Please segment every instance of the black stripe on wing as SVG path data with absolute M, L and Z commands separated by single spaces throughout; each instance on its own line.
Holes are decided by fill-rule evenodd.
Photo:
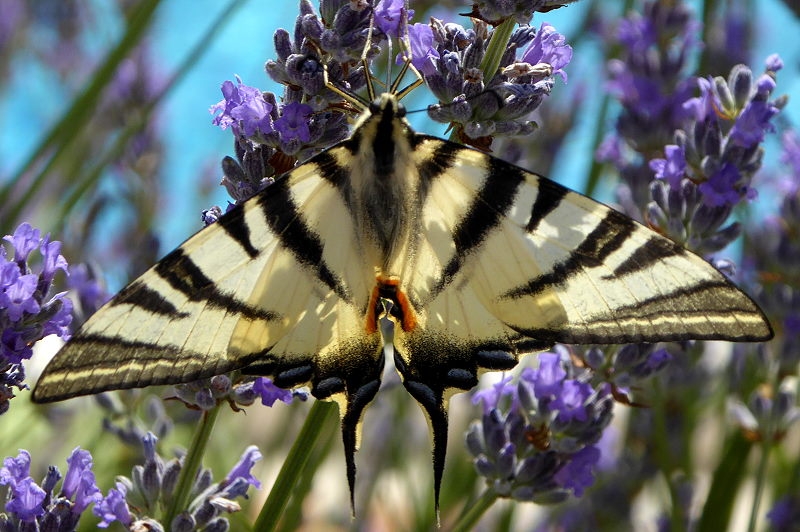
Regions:
M 616 277 L 624 276 L 644 270 L 665 259 L 674 256 L 684 255 L 687 251 L 682 246 L 666 238 L 655 236 L 651 236 L 644 244 L 640 246 L 631 254 L 618 266 L 614 270 L 613 275 L 605 276 L 602 279 L 610 279 Z
M 725 324 L 721 321 L 734 317 L 755 317 L 765 322 L 763 315 L 754 303 L 726 279 L 700 282 L 690 286 L 680 286 L 668 293 L 655 295 L 632 304 L 616 307 L 608 318 L 592 317 L 590 325 L 591 330 L 584 330 L 579 324 L 571 329 L 526 328 L 512 327 L 523 335 L 548 343 L 595 344 L 614 344 L 664 341 L 709 340 L 764 341 L 772 336 L 771 330 L 756 332 L 744 322 L 734 326 Z M 677 320 L 673 324 L 656 327 L 651 325 L 671 315 Z M 615 333 L 602 332 L 604 328 L 619 330 L 620 325 L 627 327 L 628 331 Z M 724 319 L 715 324 L 715 320 L 718 316 Z M 706 323 L 702 327 L 691 322 Z
M 155 266 L 153 271 L 173 288 L 181 293 L 192 302 L 206 301 L 209 307 L 223 309 L 230 313 L 238 314 L 252 320 L 256 319 L 269 321 L 280 319 L 280 314 L 252 306 L 228 293 L 220 291 L 216 285 L 181 248 L 177 248 L 166 256 Z M 153 293 L 158 291 L 148 286 L 141 301 L 134 292 L 129 294 L 124 301 L 114 300 L 114 304 L 123 302 L 138 306 L 146 310 L 152 310 L 154 298 Z M 161 299 L 167 300 L 165 295 L 160 294 Z M 161 309 L 167 308 L 162 304 Z
M 235 358 L 209 357 L 207 353 L 195 352 L 176 345 L 151 342 L 130 341 L 118 336 L 106 336 L 90 334 L 78 334 L 72 338 L 62 353 L 51 362 L 35 388 L 33 399 L 37 402 L 48 402 L 111 390 L 134 388 L 154 385 L 183 383 L 226 373 L 238 369 L 260 355 L 255 353 Z
M 258 196 L 258 203 L 262 210 L 266 221 L 274 234 L 280 241 L 283 247 L 289 251 L 301 265 L 315 272 L 318 279 L 336 293 L 338 297 L 348 302 L 352 301 L 351 296 L 339 277 L 328 267 L 323 258 L 323 244 L 318 235 L 305 224 L 295 203 L 290 190 L 285 184 L 291 182 L 291 173 L 288 180 L 265 189 L 268 193 Z
M 430 154 L 417 166 L 417 170 L 419 177 L 419 191 L 418 189 L 419 204 L 424 206 L 432 184 L 436 179 L 454 166 L 456 162 L 456 155 L 465 148 L 453 142 L 445 142 L 440 139 L 423 135 L 415 135 L 412 140 L 412 148 L 417 149 L 421 147 L 431 147 Z
M 539 224 L 551 213 L 558 207 L 563 199 L 569 192 L 566 188 L 548 179 L 541 178 L 538 180 L 537 195 L 531 210 L 531 215 L 526 225 L 526 231 L 533 234 L 538 228 Z
M 136 280 L 127 286 L 114 297 L 111 303 L 112 305 L 125 304 L 129 304 L 140 308 L 154 314 L 183 318 L 188 317 L 188 313 L 184 312 L 179 312 L 175 305 L 159 292 L 148 287 L 145 283 L 140 280 Z
M 492 229 L 498 225 L 514 204 L 521 184 L 525 182 L 525 172 L 519 168 L 496 158 L 487 157 L 488 165 L 488 172 L 479 192 L 469 207 L 468 211 L 458 223 L 453 234 L 453 239 L 456 249 L 451 258 L 444 268 L 438 283 L 433 289 L 431 297 L 435 297 L 439 293 L 453 280 L 468 256 L 475 248 L 482 244 Z
M 500 296 L 504 298 L 518 298 L 531 295 L 536 295 L 551 287 L 562 285 L 577 272 L 585 268 L 591 268 L 601 266 L 607 257 L 620 248 L 636 229 L 636 225 L 634 221 L 614 211 L 608 211 L 605 217 L 569 256 L 566 260 L 554 265 L 551 271 L 532 279 L 527 283 L 511 290 Z
M 245 219 L 244 210 L 242 207 L 238 206 L 219 218 L 217 222 L 233 240 L 237 242 L 240 246 L 248 255 L 252 259 L 258 256 L 259 252 L 253 245 L 250 238 L 250 232 L 249 227 Z

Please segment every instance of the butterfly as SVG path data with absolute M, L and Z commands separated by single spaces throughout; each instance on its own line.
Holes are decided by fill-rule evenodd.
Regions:
M 246 374 L 270 376 L 279 387 L 309 386 L 313 397 L 339 403 L 351 504 L 363 412 L 377 394 L 386 360 L 380 320 L 393 322 L 394 363 L 405 387 L 426 413 L 432 430 L 435 498 L 438 504 L 448 433 L 448 400 L 452 394 L 474 388 L 482 371 L 511 370 L 523 354 L 544 350 L 555 344 L 609 344 L 689 340 L 763 341 L 772 337 L 772 328 L 756 304 L 705 260 L 617 211 L 536 174 L 472 148 L 412 131 L 397 93 L 389 91 L 365 106 L 350 138 L 313 157 L 184 242 L 120 292 L 85 323 L 47 366 L 34 390 L 33 400 L 42 403 L 111 390 L 188 382 L 237 370 Z

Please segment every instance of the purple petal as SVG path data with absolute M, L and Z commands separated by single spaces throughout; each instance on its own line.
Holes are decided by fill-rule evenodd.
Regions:
M 592 471 L 594 467 L 600 459 L 600 453 L 599 449 L 593 446 L 587 446 L 571 456 L 568 462 L 555 474 L 554 479 L 558 484 L 565 488 L 572 490 L 576 497 L 581 497 L 585 489 L 591 486 L 595 480 Z
M 212 121 L 213 125 L 217 125 L 223 130 L 230 127 L 237 136 L 243 135 L 249 137 L 254 135 L 258 132 L 265 134 L 273 131 L 271 113 L 273 106 L 265 100 L 263 94 L 257 88 L 248 86 L 242 83 L 238 77 L 236 86 L 230 81 L 225 81 L 221 88 L 224 98 L 216 104 L 210 107 L 209 111 L 216 115 Z
M 533 384 L 535 396 L 539 399 L 551 396 L 556 396 L 560 393 L 563 382 L 567 375 L 565 369 L 561 366 L 560 357 L 557 353 L 546 352 L 548 353 L 542 353 L 538 356 L 539 366 L 536 370 L 526 368 L 521 375 L 521 379 L 527 380 Z
M 280 133 L 282 141 L 287 142 L 294 139 L 298 139 L 304 143 L 310 142 L 311 136 L 309 126 L 309 118 L 314 110 L 309 105 L 293 102 L 283 106 L 281 117 L 274 121 L 274 130 Z
M 587 420 L 587 415 L 585 406 L 586 400 L 593 394 L 593 388 L 587 383 L 570 379 L 563 382 L 560 392 L 551 404 L 552 409 L 558 411 L 558 415 L 557 419 L 562 422 L 568 422 L 572 420 L 583 421 Z
M 293 396 L 291 390 L 287 390 L 276 386 L 272 383 L 271 379 L 264 377 L 259 377 L 255 382 L 253 389 L 261 396 L 262 404 L 271 408 L 277 399 L 285 403 L 291 403 Z
M 687 164 L 685 157 L 685 147 L 676 145 L 668 145 L 664 148 L 666 159 L 654 159 L 650 161 L 649 166 L 655 173 L 655 178 L 666 180 L 673 189 L 679 189 L 681 181 L 685 175 Z
M 740 176 L 738 169 L 732 163 L 726 163 L 721 169 L 716 172 L 705 182 L 699 185 L 699 190 L 702 195 L 704 203 L 711 207 L 718 207 L 726 205 L 734 205 L 739 202 L 741 195 L 740 187 L 737 186 Z
M 225 479 L 224 484 L 228 485 L 232 483 L 237 479 L 243 479 L 256 488 L 260 489 L 261 485 L 260 481 L 252 475 L 250 471 L 256 462 L 262 459 L 262 455 L 256 446 L 250 445 L 245 451 L 237 464 L 232 469 Z
M 430 26 L 426 24 L 416 23 L 408 27 L 408 36 L 410 45 L 411 61 L 415 68 L 425 75 L 432 75 L 437 72 L 436 65 L 436 61 L 440 58 L 440 54 L 436 49 L 432 30 Z M 398 65 L 404 61 L 402 52 L 397 58 Z
M 2 468 L 0 468 L 0 485 L 9 485 L 13 487 L 15 484 L 30 475 L 30 464 L 31 458 L 28 451 L 20 449 L 17 457 L 8 457 L 4 459 Z
M 11 500 L 7 503 L 5 508 L 8 512 L 13 514 L 19 519 L 26 522 L 31 522 L 45 513 L 45 509 L 42 504 L 47 494 L 44 490 L 35 483 L 31 477 L 26 477 L 18 482 L 13 487 Z
M 62 243 L 59 241 L 49 241 L 50 235 L 44 237 L 41 246 L 41 252 L 43 256 L 43 265 L 42 276 L 43 280 L 49 284 L 53 279 L 57 270 L 68 271 L 68 265 L 66 260 L 60 253 Z
M 127 527 L 132 523 L 133 519 L 130 513 L 125 496 L 127 492 L 126 486 L 120 482 L 116 482 L 116 488 L 111 489 L 106 497 L 97 502 L 93 509 L 93 514 L 103 519 L 97 526 L 101 528 L 107 528 L 112 522 L 117 521 Z
M 13 322 L 17 322 L 21 319 L 24 312 L 31 314 L 39 313 L 40 307 L 34 296 L 38 282 L 38 276 L 32 274 L 20 275 L 15 282 L 6 288 L 4 292 L 0 292 L 0 308 L 6 308 L 9 319 Z
M 38 248 L 41 241 L 41 233 L 39 229 L 34 229 L 29 223 L 25 222 L 17 227 L 13 235 L 7 235 L 3 239 L 11 243 L 15 251 L 14 260 L 19 263 L 25 262 L 30 254 L 34 249 Z
M 80 447 L 76 447 L 67 459 L 68 468 L 64 478 L 61 491 L 66 497 L 71 499 L 78 490 L 79 485 L 81 481 L 81 475 L 86 471 L 91 471 L 92 465 L 92 457 L 89 451 L 81 450 Z
M 553 69 L 553 74 L 559 74 L 566 83 L 567 75 L 562 69 L 571 61 L 573 53 L 572 47 L 566 44 L 566 39 L 563 34 L 558 33 L 553 26 L 546 22 L 541 25 L 534 38 L 523 53 L 521 60 L 529 64 L 534 65 L 540 63 L 545 63 L 551 65 Z
M 473 394 L 472 401 L 473 404 L 483 403 L 483 408 L 484 414 L 488 414 L 493 409 L 497 408 L 500 401 L 505 397 L 512 395 L 516 389 L 515 385 L 511 384 L 512 378 L 510 375 L 505 377 L 490 387 L 480 389 Z
M 382 0 L 374 7 L 374 15 L 375 25 L 388 36 L 395 38 L 401 35 L 401 24 L 403 21 L 403 10 L 405 10 L 405 0 Z M 408 10 L 405 20 L 406 22 L 413 17 L 414 10 Z

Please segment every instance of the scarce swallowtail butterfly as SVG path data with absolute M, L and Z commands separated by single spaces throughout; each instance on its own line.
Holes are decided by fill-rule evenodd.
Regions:
M 86 322 L 47 366 L 32 395 L 39 404 L 110 390 L 183 383 L 236 370 L 270 377 L 281 387 L 309 386 L 314 397 L 338 402 L 352 499 L 361 417 L 379 389 L 385 359 L 379 319 L 394 321 L 394 362 L 405 387 L 426 412 L 433 434 L 434 485 L 437 507 L 447 440 L 449 396 L 474 387 L 482 370 L 511 370 L 523 354 L 547 349 L 555 343 L 608 344 L 688 340 L 764 341 L 772 337 L 771 327 L 755 303 L 702 258 L 610 208 L 543 177 L 479 151 L 411 130 L 397 94 L 385 93 L 365 108 L 350 138 L 313 157 L 182 244 L 118 294 Z

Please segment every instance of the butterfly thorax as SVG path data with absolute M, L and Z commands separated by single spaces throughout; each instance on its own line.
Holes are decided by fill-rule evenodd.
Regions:
M 414 134 L 403 117 L 405 111 L 392 94 L 383 94 L 379 99 L 375 100 L 364 114 L 356 128 L 357 133 L 350 140 L 354 158 L 350 183 L 350 199 L 354 204 L 353 213 L 357 220 L 355 227 L 359 228 L 362 248 L 367 258 L 381 274 L 398 275 L 409 252 L 407 244 L 413 240 L 415 221 L 414 216 L 418 174 L 412 155 L 412 142 Z

